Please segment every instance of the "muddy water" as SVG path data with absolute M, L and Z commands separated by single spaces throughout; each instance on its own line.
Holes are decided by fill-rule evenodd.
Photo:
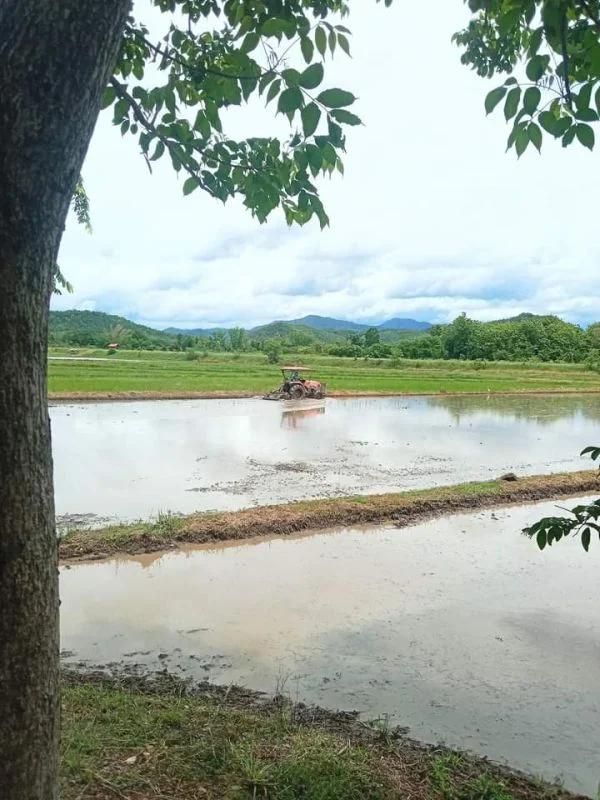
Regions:
M 169 401 L 58 406 L 51 409 L 53 436 L 57 513 L 64 524 L 95 523 L 109 517 L 127 520 L 150 517 L 160 511 L 191 512 L 197 510 L 230 509 L 316 497 L 384 492 L 495 477 L 508 470 L 532 474 L 582 468 L 578 454 L 582 447 L 600 439 L 600 396 L 530 396 L 526 397 L 382 398 L 334 400 L 297 406 L 260 400 Z
M 576 541 L 542 552 L 518 533 L 523 525 L 556 508 L 547 503 L 513 509 L 454 516 L 399 531 L 390 527 L 339 530 L 306 537 L 115 560 L 61 569 L 62 645 L 70 662 L 141 664 L 150 669 L 165 668 L 185 676 L 237 683 L 269 692 L 281 687 L 293 697 L 331 707 L 360 710 L 367 719 L 389 712 L 394 723 L 409 726 L 412 736 L 470 749 L 551 779 L 559 775 L 570 788 L 593 794 L 600 778 L 600 616 L 598 612 L 599 547 L 585 555 Z

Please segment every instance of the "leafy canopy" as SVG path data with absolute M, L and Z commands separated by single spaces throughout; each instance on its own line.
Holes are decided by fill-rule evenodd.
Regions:
M 356 99 L 350 91 L 326 85 L 324 63 L 339 50 L 350 56 L 350 31 L 340 22 L 348 14 L 348 3 L 338 0 L 150 0 L 165 16 L 165 29 L 158 41 L 142 21 L 130 15 L 125 29 L 116 68 L 103 97 L 103 108 L 111 108 L 114 122 L 124 134 L 136 136 L 149 168 L 161 158 L 168 158 L 176 172 L 184 173 L 183 193 L 188 194 L 199 189 L 224 202 L 237 195 L 261 223 L 280 205 L 288 223 L 304 224 L 315 215 L 323 228 L 329 221 L 313 181 L 320 175 L 344 170 L 341 155 L 345 150 L 345 128 L 361 124 L 360 118 L 350 110 Z M 224 111 L 259 99 L 289 120 L 292 132 L 284 142 L 275 137 L 252 137 L 237 141 L 226 134 Z
M 467 28 L 454 36 L 454 41 L 464 49 L 461 61 L 471 67 L 482 77 L 493 78 L 504 73 L 511 76 L 487 95 L 484 106 L 488 114 L 502 104 L 505 119 L 512 125 L 507 148 L 514 148 L 519 156 L 531 145 L 540 151 L 545 133 L 560 140 L 565 147 L 576 141 L 592 151 L 595 143 L 594 125 L 600 117 L 600 0 L 466 0 L 474 15 Z

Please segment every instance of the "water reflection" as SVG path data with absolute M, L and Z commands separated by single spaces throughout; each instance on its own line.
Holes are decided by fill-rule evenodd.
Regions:
M 185 513 L 201 510 L 231 509 L 319 497 L 376 493 L 486 479 L 512 470 L 518 474 L 537 474 L 587 467 L 589 462 L 577 456 L 584 446 L 600 441 L 600 399 L 596 396 L 404 397 L 330 399 L 325 402 L 293 405 L 256 400 L 178 401 L 91 404 L 83 406 L 62 406 L 51 408 L 57 513 L 65 525 L 77 525 L 75 514 L 95 525 L 95 518 L 140 519 L 167 510 Z M 74 476 L 73 464 L 86 464 Z
M 308 418 L 325 414 L 325 405 L 321 405 L 313 408 L 295 408 L 282 411 L 281 418 L 281 428 L 296 429 L 303 426 L 303 422 Z
M 597 611 L 597 578 L 600 548 L 585 555 L 576 539 L 542 553 L 517 531 L 541 515 L 555 513 L 555 504 L 549 504 L 450 517 L 402 530 L 392 528 L 348 529 L 302 537 L 198 549 L 74 566 L 61 571 L 61 644 L 75 662 L 136 664 L 227 684 L 233 682 L 272 693 L 283 676 L 294 696 L 329 707 L 360 710 L 367 719 L 386 713 L 417 737 L 475 750 L 549 778 L 563 774 L 569 787 L 595 792 L 600 731 L 597 722 L 600 706 L 597 666 L 600 655 L 600 622 Z
M 475 398 L 464 396 L 432 397 L 427 399 L 430 407 L 444 409 L 456 423 L 482 413 L 482 412 L 516 420 L 533 421 L 543 426 L 561 419 L 572 419 L 577 417 L 597 422 L 600 421 L 600 396 L 592 395 L 583 396 L 569 395 L 549 395 L 506 396 L 488 395 Z

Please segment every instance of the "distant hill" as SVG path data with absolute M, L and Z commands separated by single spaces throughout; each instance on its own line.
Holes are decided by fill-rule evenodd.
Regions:
M 301 318 L 289 320 L 278 320 L 249 329 L 248 333 L 260 337 L 271 336 L 285 336 L 292 330 L 300 329 L 305 332 L 309 332 L 314 336 L 316 332 L 328 332 L 337 334 L 332 338 L 325 336 L 323 340 L 334 340 L 340 338 L 340 333 L 357 332 L 363 332 L 371 327 L 375 327 L 382 331 L 393 331 L 418 332 L 427 331 L 432 327 L 430 323 L 407 318 L 394 318 L 378 325 L 372 325 L 316 315 L 308 315 Z M 170 327 L 162 332 L 172 334 L 185 334 L 197 336 L 207 336 L 215 332 L 221 331 L 226 332 L 226 328 L 201 328 L 185 329 Z
M 527 322 L 537 320 L 545 321 L 554 320 L 564 321 L 554 315 L 540 315 L 527 312 L 524 312 L 512 317 L 495 320 L 494 322 L 504 323 Z
M 207 328 L 183 329 L 171 327 L 161 331 L 135 323 L 123 317 L 96 311 L 67 310 L 50 312 L 50 346 L 89 347 L 103 348 L 114 341 L 126 348 L 141 349 L 178 349 L 194 346 L 194 340 L 208 337 L 215 333 L 229 333 L 227 328 Z M 250 329 L 247 333 L 249 338 L 259 341 L 277 337 L 288 340 L 294 346 L 303 347 L 315 342 L 325 346 L 346 341 L 351 332 L 363 332 L 372 326 L 359 323 L 312 315 L 295 321 L 276 321 Z M 404 339 L 420 336 L 431 326 L 427 323 L 406 319 L 393 319 L 379 326 L 382 343 L 393 344 Z M 196 341 L 197 346 L 202 347 L 202 343 Z
M 301 318 L 285 321 L 289 324 L 306 326 L 318 330 L 358 331 L 365 330 L 370 326 L 350 321 L 326 317 L 322 317 L 317 315 L 309 315 Z
M 105 347 L 108 343 L 116 342 L 125 346 L 140 346 L 141 342 L 146 346 L 161 348 L 170 346 L 175 338 L 171 335 L 136 323 L 123 317 L 96 311 L 66 310 L 68 311 L 51 311 L 49 319 L 49 345 L 58 346 L 62 345 L 90 347 Z
M 371 327 L 375 327 L 381 330 L 417 330 L 422 331 L 427 330 L 431 327 L 431 323 L 419 321 L 409 318 L 394 318 L 377 325 L 377 324 L 372 325 L 350 321 L 314 315 L 310 315 L 299 319 L 290 320 L 289 323 L 307 326 L 318 330 L 355 331 L 364 331 Z
M 393 318 L 377 326 L 381 330 L 403 330 L 426 331 L 432 327 L 431 323 L 422 321 L 415 320 L 411 318 Z
M 183 334 L 183 335 L 202 336 L 207 336 L 213 333 L 220 332 L 225 332 L 229 329 L 220 327 L 187 329 L 172 327 L 168 327 L 161 332 L 173 335 Z

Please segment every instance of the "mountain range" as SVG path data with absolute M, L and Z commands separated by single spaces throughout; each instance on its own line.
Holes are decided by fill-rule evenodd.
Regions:
M 341 331 L 364 331 L 372 327 L 383 330 L 425 331 L 432 327 L 430 323 L 407 318 L 393 318 L 379 324 L 368 324 L 315 315 L 308 315 L 301 318 L 289 320 L 279 320 L 249 329 L 249 332 L 260 332 L 267 328 L 283 325 L 290 326 L 302 326 L 318 330 Z M 165 328 L 163 333 L 175 334 L 204 335 L 227 329 L 223 328 L 203 328 L 185 329 L 173 327 Z

